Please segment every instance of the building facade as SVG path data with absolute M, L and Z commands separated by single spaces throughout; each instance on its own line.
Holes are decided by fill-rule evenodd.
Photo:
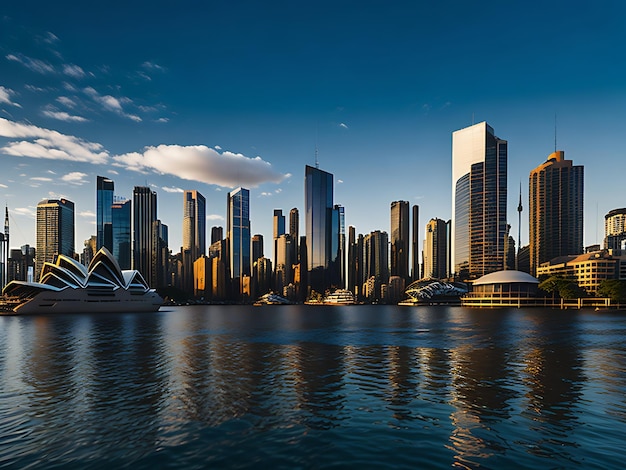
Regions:
M 391 216 L 390 235 L 391 251 L 390 260 L 391 264 L 390 271 L 391 276 L 398 276 L 406 282 L 409 278 L 409 248 L 410 244 L 409 233 L 410 224 L 409 217 L 409 201 L 395 201 L 391 203 Z
M 538 266 L 560 256 L 583 254 L 583 199 L 584 167 L 573 165 L 572 160 L 565 160 L 563 151 L 557 151 L 548 156 L 547 161 L 531 171 L 529 178 L 529 234 L 530 256 L 530 274 L 536 275 Z
M 448 263 L 447 257 L 448 251 L 448 226 L 447 222 L 441 219 L 431 219 L 426 226 L 423 255 L 424 275 L 424 279 L 444 279 L 448 277 L 447 267 Z
M 451 237 L 452 267 L 455 277 L 460 280 L 476 279 L 486 274 L 500 270 L 504 263 L 507 228 L 507 142 L 495 136 L 494 131 L 486 122 L 482 122 L 452 133 L 452 232 Z
M 133 192 L 133 202 L 132 206 L 133 214 L 132 222 L 133 242 L 132 253 L 133 251 L 133 269 L 139 271 L 151 288 L 156 288 L 156 279 L 153 278 L 153 253 L 155 253 L 157 248 L 154 244 L 156 239 L 153 235 L 153 231 L 156 227 L 155 223 L 157 219 L 157 194 L 148 187 L 143 187 L 135 186 Z
M 183 290 L 189 293 L 193 290 L 195 291 L 194 282 L 194 264 L 196 260 L 206 253 L 206 201 L 204 196 L 196 190 L 186 190 L 183 194 L 183 214 L 182 237 L 182 245 L 181 250 L 183 265 L 183 277 L 182 282 Z
M 233 293 L 236 298 L 248 297 L 250 293 L 248 286 L 251 273 L 251 238 L 249 208 L 249 189 L 239 188 L 227 194 L 227 238 L 229 241 L 230 265 L 230 273 L 232 281 Z
M 626 208 L 622 208 L 618 209 L 614 209 L 605 215 L 605 228 L 604 249 L 626 249 Z
M 128 270 L 132 269 L 132 248 L 131 215 L 131 200 L 120 200 L 114 202 L 111 208 L 112 212 L 112 248 L 111 252 L 122 270 Z
M 45 262 L 53 263 L 56 256 L 62 254 L 73 258 L 75 250 L 75 224 L 74 203 L 66 199 L 48 199 L 40 202 L 37 207 L 36 252 L 36 265 L 35 274 L 37 279 L 42 267 Z
M 112 227 L 112 207 L 114 200 L 114 182 L 110 179 L 101 176 L 97 176 L 96 201 L 96 251 L 105 246 L 109 251 L 113 252 Z

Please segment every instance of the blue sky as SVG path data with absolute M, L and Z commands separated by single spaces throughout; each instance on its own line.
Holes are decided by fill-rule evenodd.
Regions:
M 158 194 L 158 216 L 170 229 L 170 248 L 177 253 L 181 243 L 182 189 L 197 189 L 207 197 L 208 226 L 225 225 L 226 193 L 239 185 L 251 189 L 251 230 L 271 239 L 273 209 L 304 208 L 304 164 L 314 164 L 317 146 L 320 168 L 335 174 L 335 202 L 346 207 L 346 223 L 361 233 L 389 229 L 389 203 L 402 199 L 420 206 L 420 227 L 433 217 L 448 219 L 451 214 L 451 132 L 484 119 L 509 143 L 509 219 L 516 239 L 519 182 L 527 208 L 528 174 L 554 150 L 554 122 L 557 115 L 557 145 L 573 163 L 585 165 L 585 245 L 602 241 L 604 213 L 626 205 L 624 178 L 626 139 L 626 4 L 620 1 L 564 2 L 443 1 L 439 2 L 104 2 L 33 2 L 2 6 L 0 17 L 0 192 L 11 213 L 11 247 L 35 243 L 35 210 L 40 199 L 63 196 L 76 203 L 76 250 L 95 232 L 95 181 L 98 174 L 114 179 L 117 195 L 130 198 L 134 185 L 151 185 Z M 522 244 L 528 243 L 528 215 L 523 212 Z

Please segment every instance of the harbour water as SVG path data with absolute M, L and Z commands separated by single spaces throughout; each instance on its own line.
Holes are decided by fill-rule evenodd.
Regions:
M 490 468 L 623 468 L 626 426 L 626 314 L 574 310 L 508 309 L 487 310 L 447 307 L 350 306 L 344 307 L 283 306 L 191 306 L 165 307 L 156 313 L 0 317 L 0 468 Z

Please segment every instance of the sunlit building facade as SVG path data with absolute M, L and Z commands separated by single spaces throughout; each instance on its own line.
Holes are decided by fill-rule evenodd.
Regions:
M 448 264 L 447 260 L 448 248 L 448 226 L 447 222 L 441 219 L 431 219 L 426 226 L 426 234 L 425 234 L 423 255 L 424 275 L 424 279 L 444 279 L 448 277 L 447 268 Z
M 157 194 L 148 187 L 135 186 L 133 192 L 133 208 L 132 228 L 133 236 L 133 269 L 139 271 L 144 278 L 152 288 L 156 288 L 156 279 L 153 278 L 153 253 L 156 249 L 153 232 L 157 218 Z
M 529 181 L 529 220 L 530 274 L 536 275 L 538 266 L 560 256 L 583 254 L 583 205 L 584 167 L 575 165 L 571 160 L 565 160 L 563 151 L 557 151 L 548 156 L 547 161 L 530 172 Z
M 75 243 L 75 220 L 74 203 L 66 199 L 48 199 L 40 202 L 37 207 L 36 250 L 36 265 L 35 274 L 37 279 L 42 267 L 45 262 L 54 263 L 56 255 L 65 255 L 69 257 L 74 257 Z
M 626 249 L 626 208 L 622 208 L 618 209 L 614 209 L 605 215 L 605 228 L 604 249 Z
M 190 292 L 194 284 L 194 264 L 197 259 L 206 253 L 206 201 L 204 196 L 196 190 L 186 190 L 183 194 L 183 214 L 182 237 L 183 275 L 182 285 L 185 292 Z
M 246 286 L 249 285 L 249 280 L 251 273 L 251 237 L 249 211 L 249 189 L 239 188 L 227 194 L 227 239 L 229 240 L 230 264 L 230 272 L 234 294 L 238 298 L 244 297 L 250 295 L 249 288 L 246 292 Z
M 489 273 L 501 270 L 504 262 L 507 230 L 507 142 L 495 136 L 494 131 L 486 122 L 482 122 L 452 133 L 452 232 L 451 237 L 452 267 L 456 278 L 462 280 L 475 279 Z

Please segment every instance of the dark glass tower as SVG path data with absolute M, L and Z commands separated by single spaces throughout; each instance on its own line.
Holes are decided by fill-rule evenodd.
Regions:
M 230 268 L 235 296 L 239 298 L 249 295 L 249 287 L 245 286 L 249 280 L 251 273 L 251 239 L 249 209 L 249 189 L 239 188 L 227 194 L 227 236 L 230 246 Z
M 400 277 L 406 282 L 409 278 L 409 202 L 405 201 L 395 201 L 391 203 L 391 235 L 390 239 L 391 245 L 391 275 Z
M 96 251 L 105 246 L 109 251 L 113 250 L 112 230 L 106 230 L 106 225 L 112 223 L 112 207 L 114 199 L 114 182 L 107 178 L 101 176 L 97 176 L 96 211 L 96 224 L 97 228 L 96 239 Z
M 75 239 L 75 228 L 74 203 L 65 199 L 48 199 L 40 202 L 37 207 L 37 225 L 36 270 L 35 274 L 37 279 L 42 267 L 45 262 L 54 262 L 56 256 L 60 254 L 73 257 L 74 253 Z
M 183 277 L 182 284 L 185 291 L 189 293 L 193 291 L 194 279 L 194 270 L 193 265 L 196 260 L 206 253 L 206 201 L 204 196 L 196 190 L 186 190 L 183 195 L 183 215 L 182 238 L 183 243 L 181 253 L 183 257 Z
M 452 168 L 453 172 L 452 217 L 452 262 L 456 277 L 461 280 L 475 279 L 491 272 L 501 270 L 504 264 L 506 239 L 508 235 L 507 220 L 507 142 L 495 136 L 493 130 L 486 121 L 454 132 L 452 139 Z
M 305 214 L 306 236 L 307 260 L 308 290 L 313 290 L 322 294 L 332 286 L 331 262 L 333 258 L 333 175 L 317 168 L 306 165 L 305 170 Z
M 131 200 L 114 202 L 112 206 L 112 230 L 113 248 L 112 253 L 119 265 L 121 269 L 128 270 L 132 268 L 131 243 Z
M 140 187 L 136 186 L 133 191 L 133 268 L 140 272 L 148 284 L 152 287 L 156 287 L 156 279 L 153 278 L 153 260 L 152 256 L 156 249 L 154 245 L 156 238 L 153 233 L 157 219 L 157 194 L 148 187 Z
M 551 154 L 545 163 L 531 171 L 529 179 L 529 192 L 530 270 L 532 275 L 536 275 L 536 270 L 539 265 L 560 256 L 581 254 L 583 250 L 583 198 L 584 166 L 575 166 L 571 160 L 565 160 L 563 151 L 558 151 Z

